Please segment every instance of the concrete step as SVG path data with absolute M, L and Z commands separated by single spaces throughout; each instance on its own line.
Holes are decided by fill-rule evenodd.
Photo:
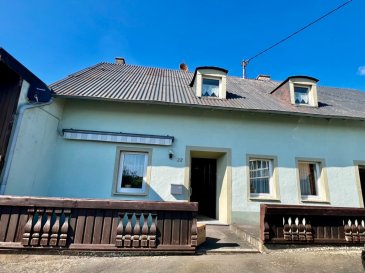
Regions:
M 197 253 L 214 254 L 228 254 L 251 253 L 261 253 L 258 249 L 254 247 L 246 241 L 239 237 L 231 230 L 229 226 L 215 225 L 206 225 L 206 241 L 197 248 Z
M 256 249 L 250 248 L 231 249 L 229 249 L 231 248 L 220 248 L 222 249 L 218 249 L 208 250 L 202 253 L 209 254 L 247 254 L 251 253 L 252 254 L 256 253 L 260 253 L 260 251 Z
M 230 226 L 230 230 L 236 234 L 240 239 L 244 240 L 261 252 L 265 252 L 265 248 L 263 244 L 260 239 L 260 228 L 259 226 L 251 225 L 245 225 L 233 224 L 231 225 Z

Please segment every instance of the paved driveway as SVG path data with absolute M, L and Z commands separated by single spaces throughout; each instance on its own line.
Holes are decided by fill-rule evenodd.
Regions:
M 39 273 L 43 272 L 47 273 L 58 272 L 83 272 L 87 273 L 98 272 L 171 272 L 175 273 L 182 272 L 207 272 L 211 273 L 216 272 L 263 272 L 267 273 L 286 272 L 308 272 L 312 273 L 316 272 L 349 272 L 353 273 L 360 272 L 364 272 L 361 262 L 360 256 L 361 250 L 357 249 L 348 250 L 347 249 L 333 251 L 325 250 L 295 250 L 277 251 L 266 254 L 245 254 L 225 255 L 219 254 L 188 256 L 167 256 L 135 257 L 97 257 L 75 256 L 49 255 L 38 255 L 0 254 L 0 272 L 35 272 Z

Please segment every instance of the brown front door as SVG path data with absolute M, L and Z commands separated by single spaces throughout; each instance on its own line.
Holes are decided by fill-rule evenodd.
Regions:
M 192 191 L 190 200 L 199 203 L 199 214 L 207 216 L 211 218 L 216 218 L 216 159 L 196 158 L 192 158 L 191 165 L 191 189 Z
M 4 165 L 5 156 L 8 146 L 10 136 L 13 124 L 15 114 L 19 98 L 20 92 L 20 79 L 15 73 L 8 69 L 5 65 L 1 63 L 0 66 L 0 176 Z

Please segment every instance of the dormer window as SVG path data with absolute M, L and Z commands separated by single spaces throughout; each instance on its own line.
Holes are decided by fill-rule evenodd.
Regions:
M 202 81 L 202 96 L 214 97 L 218 97 L 219 95 L 219 87 L 220 81 L 216 79 L 203 78 Z
M 295 104 L 301 104 L 308 105 L 309 103 L 309 93 L 310 87 L 299 86 L 295 86 L 294 84 L 294 92 Z
M 226 79 L 228 71 L 224 69 L 216 67 L 198 67 L 195 71 L 192 81 L 189 85 L 194 88 L 195 93 L 197 97 L 226 99 Z
M 317 84 L 318 80 L 314 78 L 306 76 L 293 76 L 289 77 L 271 92 L 272 95 L 275 96 L 289 104 L 302 107 L 318 107 Z

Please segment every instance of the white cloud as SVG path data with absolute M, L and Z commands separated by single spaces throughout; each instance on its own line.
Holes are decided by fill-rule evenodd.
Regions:
M 365 66 L 360 66 L 358 69 L 358 74 L 362 76 L 365 76 Z

